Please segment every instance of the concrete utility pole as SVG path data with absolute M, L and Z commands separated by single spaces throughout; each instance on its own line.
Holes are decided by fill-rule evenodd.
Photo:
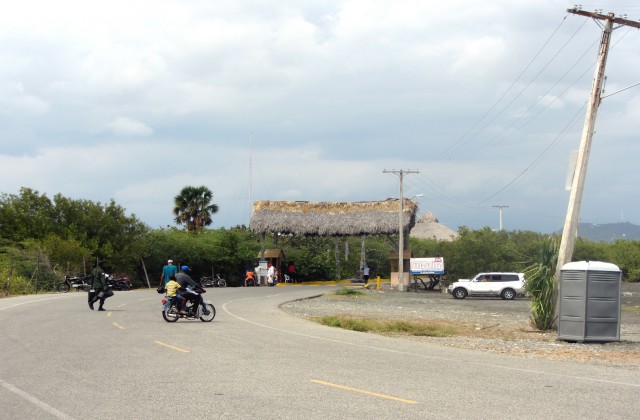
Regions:
M 503 229 L 503 217 L 502 219 L 503 212 L 503 208 L 507 208 L 510 206 L 506 205 L 495 205 L 492 207 L 500 209 L 499 210 L 499 230 L 502 231 Z
M 605 21 L 599 50 L 592 91 L 588 105 L 586 117 L 575 169 L 559 253 L 557 272 L 567 262 L 571 261 L 577 233 L 577 229 L 588 161 L 598 108 L 600 104 L 607 57 L 614 23 L 619 25 L 640 28 L 640 22 L 636 22 L 617 17 L 612 13 L 605 15 L 595 12 L 586 12 L 576 8 L 566 10 L 570 13 Z
M 403 170 L 390 170 L 392 171 L 383 170 L 383 173 L 392 173 L 399 176 L 400 193 L 399 196 L 399 244 L 398 267 L 398 290 L 403 291 L 408 290 L 408 282 L 405 286 L 404 271 L 404 247 L 405 243 L 404 234 L 403 211 L 404 198 L 403 193 L 403 178 L 405 174 L 415 173 L 419 173 L 419 171 Z
M 612 13 L 605 15 L 598 12 L 587 12 L 576 8 L 566 10 L 570 13 L 593 18 L 597 21 L 604 20 L 604 26 L 598 56 L 592 90 L 587 110 L 585 122 L 572 183 L 569 201 L 559 252 L 554 285 L 554 303 L 556 303 L 556 315 L 557 313 L 557 300 L 559 288 L 559 276 L 562 266 L 566 263 L 571 261 L 574 249 L 580 212 L 581 203 L 584 187 L 587 167 L 598 107 L 600 105 L 607 58 L 613 28 L 613 24 L 635 27 L 640 29 L 640 23 L 617 17 Z

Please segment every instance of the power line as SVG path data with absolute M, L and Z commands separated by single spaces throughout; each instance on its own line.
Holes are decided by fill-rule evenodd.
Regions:
M 529 115 L 529 117 L 510 134 L 513 134 L 519 131 L 549 108 L 571 88 L 587 74 L 593 67 L 591 64 L 575 81 L 568 85 L 560 92 L 555 96 L 553 100 L 549 102 L 537 112 L 531 115 L 529 114 L 549 93 L 575 68 L 597 43 L 597 41 L 590 45 L 572 66 L 542 95 L 539 95 L 538 99 L 518 118 L 498 134 L 491 138 L 485 145 L 480 147 L 475 154 L 476 156 L 493 146 L 500 144 L 504 140 L 497 141 L 506 134 L 508 130 L 515 126 L 519 122 L 523 120 L 525 115 Z M 467 157 L 472 156 L 470 153 Z
M 484 199 L 479 203 L 483 203 L 495 197 L 499 194 L 504 191 L 508 188 L 513 185 L 521 178 L 530 170 L 541 161 L 543 157 L 547 155 L 550 151 L 566 133 L 577 121 L 577 119 L 581 112 L 584 106 L 578 110 L 572 119 L 558 135 L 554 139 L 547 147 L 533 162 L 511 181 L 492 195 Z
M 485 113 L 481 117 L 476 123 L 447 149 L 442 155 L 443 156 L 458 147 L 459 144 L 487 117 L 506 95 L 516 84 L 528 69 L 538 56 L 545 48 L 563 24 L 567 17 L 566 15 L 556 28 L 538 51 L 530 61 L 511 84 Z

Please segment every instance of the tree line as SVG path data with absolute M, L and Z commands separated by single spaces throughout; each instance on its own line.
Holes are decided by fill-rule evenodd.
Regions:
M 190 265 L 196 277 L 218 273 L 225 277 L 231 285 L 241 285 L 246 269 L 254 269 L 262 248 L 280 248 L 284 251 L 283 269 L 293 263 L 298 281 L 354 278 L 361 274 L 361 249 L 364 240 L 365 261 L 371 269 L 371 277 L 389 278 L 390 272 L 390 254 L 397 251 L 398 235 L 371 235 L 364 237 L 341 237 L 337 238 L 266 235 L 265 243 L 245 226 L 215 229 L 206 229 L 218 207 L 210 202 L 213 196 L 208 189 L 200 187 L 184 187 L 200 204 L 193 206 L 193 200 L 185 200 L 184 188 L 176 197 L 175 222 L 183 227 L 152 229 L 112 200 L 105 204 L 81 199 L 73 199 L 56 194 L 52 199 L 29 188 L 22 188 L 18 194 L 0 194 L 0 294 L 28 293 L 53 290 L 66 274 L 79 275 L 90 272 L 97 260 L 103 261 L 107 272 L 128 275 L 137 287 L 147 286 L 147 275 L 152 288 L 157 285 L 162 267 L 170 257 L 178 264 Z M 488 228 L 473 231 L 463 226 L 456 241 L 410 238 L 410 247 L 414 257 L 444 257 L 447 281 L 470 277 L 480 271 L 523 271 L 531 262 L 549 236 L 527 231 L 494 231 Z M 614 263 L 621 268 L 625 279 L 640 279 L 640 242 L 624 240 L 608 243 L 578 239 L 573 260 L 600 260 Z

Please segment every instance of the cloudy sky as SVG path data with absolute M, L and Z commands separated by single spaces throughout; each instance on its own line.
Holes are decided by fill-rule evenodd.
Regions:
M 447 227 L 499 228 L 499 206 L 503 206 L 504 229 L 549 232 L 562 228 L 569 196 L 565 188 L 570 152 L 579 146 L 602 27 L 590 19 L 565 12 L 575 3 L 555 0 L 341 1 L 281 1 L 133 0 L 88 1 L 0 0 L 0 192 L 14 194 L 26 186 L 52 197 L 56 194 L 105 203 L 112 199 L 152 227 L 172 226 L 173 197 L 186 185 L 207 185 L 220 209 L 212 227 L 248 224 L 252 200 L 379 201 L 399 194 L 399 177 L 383 170 L 419 170 L 404 176 L 404 196 L 425 195 L 417 199 L 422 211 L 432 211 Z M 599 110 L 581 213 L 582 222 L 607 223 L 625 220 L 639 225 L 640 85 L 640 30 L 622 27 L 614 31 L 607 67 L 606 97 Z M 640 5 L 634 0 L 582 4 L 585 10 L 601 9 L 639 21 Z

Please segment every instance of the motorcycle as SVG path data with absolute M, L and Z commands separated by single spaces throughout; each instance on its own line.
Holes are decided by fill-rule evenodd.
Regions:
M 180 314 L 177 307 L 179 297 L 175 296 L 172 297 L 166 296 L 162 300 L 163 308 L 162 313 L 163 317 L 166 322 L 176 322 L 179 318 L 184 318 L 188 320 L 192 320 L 199 319 L 203 322 L 210 322 L 215 318 L 216 310 L 213 304 L 209 301 L 204 301 L 195 308 L 193 308 L 193 304 L 190 300 L 186 302 L 183 308 L 188 314 Z M 209 314 L 205 315 L 203 308 L 204 307 L 208 308 Z M 201 293 L 205 293 L 206 291 L 202 289 Z
M 129 279 L 126 277 L 115 278 L 111 275 L 106 275 L 107 284 L 111 289 L 121 291 L 126 291 L 131 289 L 132 285 Z
M 65 281 L 59 284 L 57 288 L 58 291 L 64 293 L 68 292 L 73 287 L 77 292 L 78 290 L 89 291 L 91 287 L 92 276 L 77 276 L 65 275 Z
M 220 277 L 220 274 L 216 274 L 216 277 L 210 277 L 204 276 L 200 278 L 200 282 L 203 287 L 219 287 L 223 288 L 227 286 L 227 284 L 226 280 Z

